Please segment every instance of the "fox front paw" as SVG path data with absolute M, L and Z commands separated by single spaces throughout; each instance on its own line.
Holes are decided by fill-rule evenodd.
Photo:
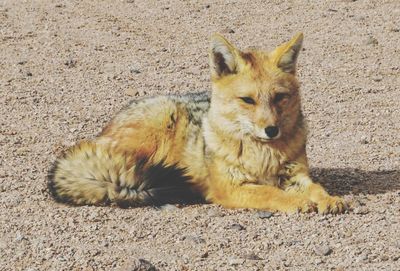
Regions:
M 284 211 L 288 213 L 307 213 L 316 212 L 317 210 L 317 205 L 313 202 L 310 200 L 306 198 L 295 198 L 297 199 L 293 199 Z
M 317 202 L 318 213 L 323 214 L 337 214 L 342 213 L 346 210 L 347 206 L 346 202 L 341 198 L 336 196 L 328 196 Z

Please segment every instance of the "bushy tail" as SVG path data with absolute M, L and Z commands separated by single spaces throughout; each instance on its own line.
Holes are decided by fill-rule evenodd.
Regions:
M 188 182 L 189 178 L 185 174 L 184 170 L 172 165 L 166 165 L 162 162 L 151 166 L 145 161 L 135 161 L 128 155 L 114 151 L 102 145 L 93 142 L 83 141 L 70 149 L 60 158 L 54 164 L 48 175 L 48 187 L 56 201 L 78 205 L 103 205 L 111 203 L 115 203 L 122 207 L 149 205 L 159 205 L 167 203 L 187 203 L 200 200 L 198 195 L 192 191 Z

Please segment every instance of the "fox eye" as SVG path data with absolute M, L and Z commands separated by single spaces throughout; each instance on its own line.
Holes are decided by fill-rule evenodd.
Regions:
M 290 96 L 286 93 L 277 93 L 274 98 L 274 102 L 277 103 L 278 103 L 285 99 L 286 98 L 287 98 Z
M 248 104 L 252 104 L 253 105 L 255 104 L 255 100 L 253 98 L 249 97 L 239 97 L 241 100 Z

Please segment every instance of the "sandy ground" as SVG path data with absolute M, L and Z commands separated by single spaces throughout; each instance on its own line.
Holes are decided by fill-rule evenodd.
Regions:
M 209 1 L 144 1 L 138 0 L 110 1 L 22 1 L 0 0 L 0 209 L 0 270 L 153 270 L 152 264 L 159 270 L 400 270 L 400 4 L 399 0 L 295 1 Z M 123 209 L 108 207 L 71 207 L 54 203 L 47 193 L 46 180 L 47 170 L 60 152 L 78 140 L 95 136 L 112 116 L 136 96 L 204 90 L 210 88 L 207 52 L 209 35 L 219 31 L 239 47 L 256 46 L 270 49 L 300 31 L 305 33 L 305 44 L 299 60 L 299 76 L 302 83 L 303 108 L 310 127 L 308 150 L 314 178 L 326 186 L 331 193 L 342 195 L 353 204 L 354 211 L 338 216 L 274 214 L 270 217 L 252 210 L 225 210 L 215 205 L 169 206 L 161 210 L 153 208 Z

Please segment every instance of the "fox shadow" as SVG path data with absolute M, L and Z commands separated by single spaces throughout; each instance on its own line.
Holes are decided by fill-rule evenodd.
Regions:
M 311 168 L 311 175 L 315 181 L 323 185 L 330 194 L 343 196 L 350 194 L 379 194 L 392 191 L 400 190 L 400 170 L 394 170 L 372 171 L 367 171 L 351 168 Z

